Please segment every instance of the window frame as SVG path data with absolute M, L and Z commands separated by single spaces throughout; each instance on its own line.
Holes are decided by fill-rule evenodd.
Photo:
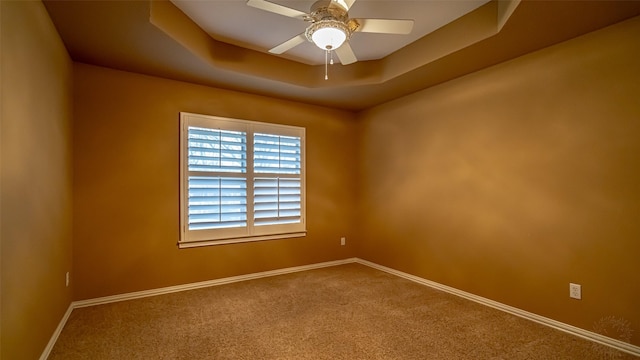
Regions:
M 199 114 L 180 112 L 180 236 L 178 244 L 179 248 L 183 248 L 259 241 L 300 237 L 306 236 L 306 171 L 305 128 L 294 126 L 268 123 Z M 220 229 L 189 230 L 189 177 L 192 172 L 189 169 L 188 158 L 189 126 L 216 130 L 239 131 L 246 132 L 246 172 L 233 173 L 232 177 L 246 178 L 246 226 Z M 266 225 L 254 226 L 254 178 L 300 178 L 300 223 Z M 300 174 L 293 175 L 269 173 L 254 173 L 254 133 L 284 136 L 300 137 Z

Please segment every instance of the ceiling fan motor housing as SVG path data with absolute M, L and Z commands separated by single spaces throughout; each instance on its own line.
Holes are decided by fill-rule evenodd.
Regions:
M 314 3 L 311 7 L 310 11 L 309 20 L 313 22 L 328 19 L 336 20 L 346 22 L 348 19 L 348 14 L 347 10 L 337 3 L 333 1 L 329 0 L 321 0 Z

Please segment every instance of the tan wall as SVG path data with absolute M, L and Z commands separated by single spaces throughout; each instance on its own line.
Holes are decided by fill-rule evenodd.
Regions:
M 41 2 L 25 1 L 1 1 L 2 48 L 1 53 L 2 78 L 1 169 L 1 274 L 2 334 L 0 359 L 38 359 L 72 300 L 71 288 L 65 287 L 65 272 L 72 270 L 71 209 L 71 78 L 72 65 L 64 47 Z
M 356 124 L 352 113 L 211 88 L 76 63 L 74 70 L 74 267 L 76 283 L 74 296 L 77 300 L 194 282 L 230 276 L 346 258 L 354 256 L 354 246 L 340 246 L 340 236 L 352 237 L 353 231 L 355 158 L 353 141 Z M 179 115 L 181 111 L 306 127 L 307 173 L 307 236 L 303 238 L 203 247 L 192 249 L 178 249 L 179 225 Z
M 363 240 L 357 256 L 589 330 L 603 317 L 614 316 L 628 320 L 637 334 L 640 329 L 640 193 L 640 17 L 403 98 L 360 113 L 360 222 Z M 568 298 L 568 282 L 582 283 L 583 301 Z M 634 344 L 640 344 L 640 337 L 634 336 Z

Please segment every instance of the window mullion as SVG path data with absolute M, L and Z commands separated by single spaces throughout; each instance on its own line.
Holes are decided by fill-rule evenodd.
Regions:
M 269 178 L 278 178 L 282 179 L 284 178 L 297 179 L 301 178 L 301 174 L 296 174 L 276 173 L 271 173 L 263 172 L 265 173 L 260 173 L 259 172 L 258 177 Z
M 253 126 L 248 126 L 247 129 L 246 159 L 247 163 L 246 173 L 247 179 L 247 190 L 246 188 L 247 198 L 246 204 L 247 210 L 247 229 L 250 236 L 254 234 L 254 160 L 254 133 Z
M 280 218 L 281 214 L 281 203 L 280 190 L 281 192 L 280 183 L 280 177 L 276 177 L 277 189 L 277 215 L 278 219 Z M 278 138 L 278 168 L 281 168 L 282 148 L 281 150 L 281 138 Z
M 221 199 L 222 197 L 222 180 L 220 177 L 218 180 L 218 199 Z M 219 202 L 218 207 L 218 221 L 221 222 L 222 220 L 222 202 Z

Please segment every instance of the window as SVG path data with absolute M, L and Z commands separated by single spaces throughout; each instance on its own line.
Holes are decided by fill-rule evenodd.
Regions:
M 305 218 L 304 128 L 231 119 L 186 113 L 181 113 L 181 230 L 180 247 L 187 247 L 305 236 Z

